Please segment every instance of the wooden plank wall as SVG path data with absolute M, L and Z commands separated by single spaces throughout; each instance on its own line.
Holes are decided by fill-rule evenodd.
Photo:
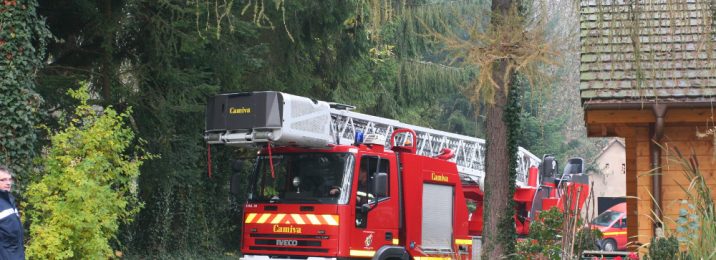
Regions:
M 655 120 L 653 112 L 649 106 L 635 110 L 585 110 L 585 119 L 589 137 L 619 136 L 625 138 L 627 174 L 626 178 L 628 230 L 628 235 L 631 241 L 635 242 L 633 249 L 641 244 L 649 243 L 653 235 L 654 219 L 652 208 L 652 169 L 650 153 L 650 144 L 653 133 L 649 130 Z M 707 125 L 714 125 L 713 108 L 697 108 L 675 107 L 668 109 L 664 120 L 667 122 L 662 143 L 666 149 L 676 147 L 685 155 L 690 155 L 693 150 L 697 156 L 702 174 L 712 190 L 712 197 L 716 197 L 716 161 L 713 157 L 715 140 L 711 137 L 701 139 L 696 136 L 696 131 L 707 132 Z M 687 181 L 680 166 L 672 160 L 674 153 L 662 152 L 662 205 L 666 228 L 672 231 L 676 228 L 675 221 L 681 208 L 689 206 L 680 204 L 687 197 L 678 184 L 686 185 Z
M 637 195 L 636 152 L 637 144 L 638 144 L 634 128 L 630 129 L 621 129 L 620 134 L 621 132 L 625 139 L 626 161 L 626 181 L 627 211 L 627 235 L 630 241 L 638 241 L 636 240 L 638 233 L 637 204 L 638 200 L 636 199 Z
M 642 243 L 648 243 L 653 235 L 652 197 L 652 177 L 650 173 L 652 169 L 649 153 L 650 134 L 647 128 L 638 128 L 635 138 L 636 146 L 635 156 L 637 189 L 638 226 L 637 231 L 638 241 Z M 716 193 L 716 178 L 713 173 L 716 168 L 716 161 L 713 156 L 714 149 L 712 137 L 700 139 L 696 135 L 697 128 L 693 126 L 672 126 L 665 129 L 664 138 L 662 142 L 664 148 L 671 148 L 676 147 L 686 156 L 692 154 L 692 148 L 697 156 L 702 174 L 712 190 L 712 198 Z M 662 200 L 663 220 L 666 227 L 673 232 L 676 227 L 675 221 L 678 217 L 679 210 L 687 206 L 680 203 L 688 197 L 679 185 L 688 186 L 689 182 L 683 174 L 683 170 L 678 162 L 674 161 L 676 155 L 672 152 L 662 152 Z M 630 163 L 629 149 L 626 160 Z M 627 179 L 628 187 L 632 185 Z M 630 236 L 633 231 L 630 225 Z M 706 130 L 700 128 L 702 132 Z M 628 147 L 630 142 L 626 142 Z
M 637 235 L 637 240 L 642 244 L 648 243 L 653 235 L 653 227 L 654 223 L 652 213 L 652 167 L 650 161 L 649 147 L 651 140 L 650 132 L 647 127 L 637 128 L 636 141 L 637 144 L 635 153 L 636 159 L 636 164 L 635 177 L 637 181 L 637 208 L 638 214 L 637 219 L 638 223 L 638 227 L 636 231 Z

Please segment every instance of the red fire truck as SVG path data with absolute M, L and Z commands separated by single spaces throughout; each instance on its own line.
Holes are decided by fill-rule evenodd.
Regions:
M 211 144 L 260 148 L 253 173 L 249 178 L 248 198 L 244 207 L 242 251 L 246 259 L 330 259 L 353 258 L 396 259 L 471 259 L 473 240 L 482 234 L 482 206 L 484 171 L 484 140 L 402 123 L 398 121 L 354 112 L 351 106 L 325 102 L 279 92 L 268 91 L 217 95 L 208 100 L 205 139 Z M 518 155 L 517 191 L 514 198 L 517 203 L 516 225 L 519 234 L 527 234 L 530 221 L 540 209 L 562 205 L 563 193 L 579 183 L 577 174 L 564 174 L 570 178 L 554 177 L 557 166 L 553 158 L 545 157 L 541 175 L 537 168 L 542 160 L 520 147 Z M 236 192 L 236 179 L 232 178 L 232 191 Z M 469 213 L 468 203 L 476 209 Z
M 622 202 L 611 207 L 594 218 L 591 223 L 593 228 L 601 231 L 603 235 L 601 242 L 601 246 L 604 251 L 626 250 L 627 240 L 627 227 L 626 202 Z

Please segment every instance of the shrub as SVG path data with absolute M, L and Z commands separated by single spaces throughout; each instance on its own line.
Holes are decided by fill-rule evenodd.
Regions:
M 99 113 L 86 103 L 89 98 L 87 85 L 83 84 L 79 90 L 69 92 L 72 97 L 79 100 L 80 104 L 75 110 L 71 121 L 66 124 L 64 129 L 52 134 L 50 147 L 45 150 L 45 158 L 42 162 L 43 174 L 37 181 L 29 185 L 27 193 L 28 208 L 27 213 L 31 221 L 30 234 L 31 239 L 27 249 L 27 258 L 42 259 L 106 259 L 114 254 L 110 244 L 115 237 L 120 223 L 128 223 L 141 207 L 136 197 L 136 179 L 139 174 L 139 167 L 147 157 L 125 155 L 134 140 L 134 134 L 124 123 L 129 116 L 129 112 L 119 114 L 110 107 Z
M 562 249 L 560 231 L 562 230 L 564 221 L 563 214 L 558 208 L 554 207 L 540 213 L 539 218 L 530 224 L 530 230 L 528 238 L 521 241 L 517 244 L 517 249 L 518 255 L 514 258 L 519 259 L 561 259 Z
M 579 255 L 586 250 L 598 250 L 598 242 L 602 239 L 602 235 L 601 231 L 597 229 L 593 229 L 586 227 L 581 229 L 577 232 L 575 242 L 573 246 L 575 251 Z
M 672 236 L 660 238 L 652 238 L 649 248 L 649 254 L 648 252 L 649 259 L 675 259 L 676 255 L 679 251 L 679 243 L 677 239 Z

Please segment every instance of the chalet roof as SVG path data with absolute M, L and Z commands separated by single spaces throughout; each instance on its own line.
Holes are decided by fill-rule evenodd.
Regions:
M 626 147 L 624 143 L 621 139 L 622 138 L 614 137 L 608 142 L 608 144 L 603 147 L 599 154 L 598 154 L 594 157 L 593 162 L 595 162 L 601 158 L 606 152 L 611 147 L 615 145 L 621 145 L 622 147 Z
M 583 0 L 580 3 L 580 37 L 581 43 L 580 92 L 583 105 L 661 102 L 689 102 L 711 104 L 716 96 L 716 29 L 713 18 L 715 11 L 708 0 Z

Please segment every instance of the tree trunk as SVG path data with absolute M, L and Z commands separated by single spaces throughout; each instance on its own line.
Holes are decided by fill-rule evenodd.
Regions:
M 513 157 L 508 154 L 507 143 L 507 126 L 503 119 L 505 110 L 507 103 L 507 95 L 504 90 L 505 84 L 502 79 L 506 68 L 506 61 L 499 61 L 494 68 L 493 76 L 502 89 L 498 90 L 495 96 L 495 104 L 486 108 L 487 148 L 485 159 L 485 218 L 484 227 L 485 247 L 486 259 L 500 259 L 505 253 L 504 243 L 499 238 L 502 232 L 514 232 L 514 226 L 511 231 L 507 230 L 501 230 L 499 224 L 504 221 L 503 218 L 512 218 L 513 216 L 506 213 L 512 211 L 509 203 L 511 199 L 509 192 L 509 160 Z
M 487 149 L 485 157 L 485 200 L 484 227 L 483 232 L 485 243 L 484 259 L 500 259 L 514 250 L 514 242 L 505 241 L 514 236 L 515 231 L 513 218 L 511 202 L 513 196 L 510 191 L 510 161 L 515 156 L 508 153 L 508 129 L 504 119 L 508 101 L 508 94 L 505 90 L 509 83 L 504 80 L 505 72 L 513 75 L 514 71 L 507 71 L 507 60 L 500 60 L 494 63 L 492 76 L 499 87 L 496 92 L 494 105 L 488 105 L 486 109 Z M 498 27 L 508 13 L 512 0 L 492 0 L 492 26 Z
M 108 26 L 105 24 L 112 24 L 109 22 L 105 22 L 104 28 L 104 32 L 102 36 L 102 48 L 100 48 L 102 55 L 100 67 L 100 71 L 101 75 L 99 84 L 101 87 L 102 102 L 106 105 L 112 105 L 111 88 L 112 87 L 111 76 L 114 72 L 112 69 L 112 56 L 115 27 L 112 25 Z M 103 0 L 101 4 L 102 14 L 107 21 L 114 21 L 114 18 L 112 14 L 112 5 L 111 0 Z

